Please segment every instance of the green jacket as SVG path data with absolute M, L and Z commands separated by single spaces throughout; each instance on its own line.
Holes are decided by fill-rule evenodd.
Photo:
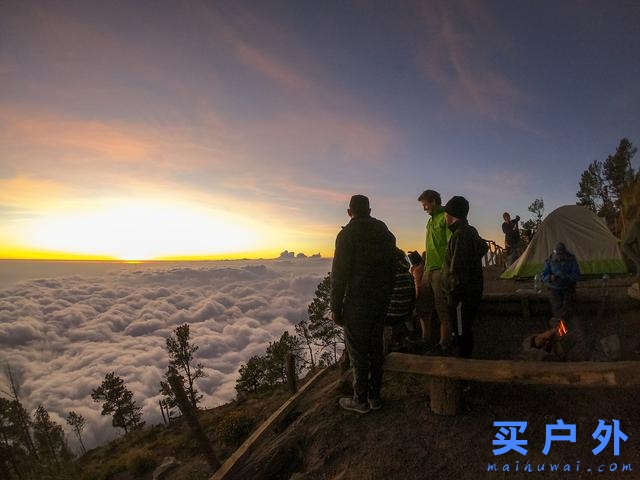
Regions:
M 447 227 L 444 216 L 444 208 L 438 207 L 433 214 L 427 223 L 426 230 L 426 242 L 425 249 L 426 253 L 425 270 L 429 271 L 434 270 L 441 269 L 449 240 L 452 234 Z

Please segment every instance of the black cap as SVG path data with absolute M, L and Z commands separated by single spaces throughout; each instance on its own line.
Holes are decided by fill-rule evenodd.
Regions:
M 369 201 L 368 197 L 363 195 L 357 194 L 352 196 L 349 205 L 350 210 L 357 215 L 368 215 L 370 207 Z
M 464 197 L 460 196 L 453 196 L 447 203 L 444 207 L 444 211 L 448 214 L 459 219 L 466 219 L 469 211 L 469 203 Z

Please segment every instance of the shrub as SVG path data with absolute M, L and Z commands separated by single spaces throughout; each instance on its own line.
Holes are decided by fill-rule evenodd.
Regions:
M 250 418 L 239 414 L 232 413 L 221 420 L 216 427 L 216 438 L 225 444 L 235 446 L 240 444 L 251 431 L 254 425 L 254 421 Z
M 141 452 L 133 457 L 128 464 L 128 470 L 132 473 L 137 476 L 143 475 L 152 470 L 156 467 L 156 459 L 147 452 Z

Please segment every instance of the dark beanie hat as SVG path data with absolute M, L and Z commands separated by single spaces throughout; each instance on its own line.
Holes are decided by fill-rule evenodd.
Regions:
M 370 207 L 369 201 L 368 197 L 358 194 L 352 196 L 349 204 L 349 208 L 355 213 L 359 215 L 367 215 Z
M 454 217 L 461 219 L 466 219 L 469 211 L 469 203 L 464 197 L 460 196 L 454 196 L 448 201 L 444 207 L 444 211 L 448 214 Z

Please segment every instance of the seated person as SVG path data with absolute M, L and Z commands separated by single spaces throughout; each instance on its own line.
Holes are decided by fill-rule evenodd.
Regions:
M 550 294 L 550 300 L 553 316 L 557 318 L 567 319 L 572 314 L 575 301 L 576 284 L 580 277 L 580 271 L 578 263 L 575 256 L 568 251 L 564 243 L 560 242 L 557 245 L 552 255 L 546 260 L 543 271 L 541 275 L 541 280 L 549 286 Z

